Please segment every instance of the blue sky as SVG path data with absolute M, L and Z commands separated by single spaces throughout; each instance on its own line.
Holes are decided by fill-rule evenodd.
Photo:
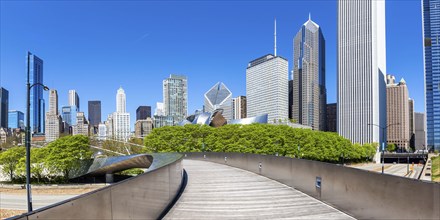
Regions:
M 26 51 L 30 51 L 44 60 L 44 83 L 58 90 L 60 106 L 67 105 L 68 89 L 76 89 L 80 97 L 81 110 L 87 112 L 87 100 L 102 100 L 102 121 L 115 109 L 116 90 L 122 85 L 127 94 L 127 109 L 131 114 L 131 122 L 134 123 L 136 108 L 141 105 L 150 105 L 155 109 L 155 102 L 162 102 L 162 80 L 172 74 L 182 74 L 188 76 L 188 111 L 192 113 L 203 106 L 203 94 L 218 81 L 224 82 L 235 96 L 245 95 L 245 72 L 248 61 L 273 52 L 273 19 L 277 18 L 277 53 L 289 60 L 289 71 L 292 67 L 293 38 L 311 12 L 312 20 L 321 26 L 326 42 L 326 83 L 329 103 L 336 101 L 336 69 L 337 1 L 315 1 L 118 1 L 0 1 L 0 85 L 10 91 L 10 109 L 25 110 Z M 411 97 L 415 99 L 415 111 L 424 112 L 424 95 L 421 6 L 420 0 L 386 1 L 387 53 L 387 72 L 396 76 L 397 81 L 403 76 L 407 82 Z

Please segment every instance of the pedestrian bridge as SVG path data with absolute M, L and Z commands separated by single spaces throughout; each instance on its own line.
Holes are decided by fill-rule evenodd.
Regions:
M 146 173 L 70 199 L 12 218 L 21 220 L 34 219 L 201 219 L 269 219 L 278 218 L 303 219 L 440 219 L 440 184 L 377 173 L 315 161 L 265 155 L 230 153 L 191 153 L 181 154 L 174 153 L 170 154 L 153 154 L 152 164 Z

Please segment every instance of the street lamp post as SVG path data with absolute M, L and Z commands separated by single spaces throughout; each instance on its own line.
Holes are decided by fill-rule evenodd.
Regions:
M 390 124 L 385 127 L 383 127 L 379 125 L 375 124 L 370 124 L 370 123 L 366 125 L 371 125 L 376 126 L 382 129 L 383 136 L 382 149 L 381 155 L 382 159 L 382 174 L 384 174 L 384 156 L 385 140 L 385 130 L 389 127 L 393 125 L 398 125 L 401 123 Z
M 32 212 L 32 201 L 30 183 L 30 152 L 31 142 L 30 137 L 31 133 L 30 128 L 30 91 L 32 87 L 37 85 L 42 86 L 45 91 L 48 91 L 49 89 L 48 87 L 40 83 L 35 83 L 31 85 L 30 82 L 30 54 L 28 54 L 28 58 L 27 79 L 27 102 L 26 109 L 27 107 L 26 118 L 26 133 L 25 137 L 26 137 L 25 143 L 26 151 L 26 182 L 27 200 L 28 212 Z

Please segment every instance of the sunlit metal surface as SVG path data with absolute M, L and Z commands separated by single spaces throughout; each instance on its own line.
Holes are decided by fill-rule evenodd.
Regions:
M 229 121 L 228 120 L 228 124 L 241 124 L 243 125 L 255 123 L 266 124 L 268 123 L 268 114 L 263 114 L 263 115 L 241 119 L 237 119 Z
M 191 123 L 196 124 L 205 125 L 209 125 L 211 117 L 211 113 L 206 112 L 202 112 L 204 113 L 201 113 L 195 116 L 195 118 L 193 122 Z

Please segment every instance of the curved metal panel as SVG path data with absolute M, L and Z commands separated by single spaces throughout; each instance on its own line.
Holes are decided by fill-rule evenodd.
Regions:
M 35 210 L 35 211 L 11 218 L 12 219 L 21 219 L 25 218 L 32 219 L 157 219 L 163 211 L 173 200 L 181 187 L 182 181 L 183 168 L 181 164 L 182 159 L 182 155 L 175 153 L 167 153 L 163 154 L 152 154 L 154 160 L 147 172 L 137 176 L 79 196 L 45 207 Z
M 241 124 L 243 125 L 255 123 L 267 124 L 268 122 L 268 114 L 263 114 L 263 115 L 241 119 L 230 120 L 228 123 L 229 124 Z
M 194 124 L 209 125 L 211 117 L 211 113 L 206 112 L 202 112 L 204 113 L 201 113 L 197 115 L 192 123 Z

